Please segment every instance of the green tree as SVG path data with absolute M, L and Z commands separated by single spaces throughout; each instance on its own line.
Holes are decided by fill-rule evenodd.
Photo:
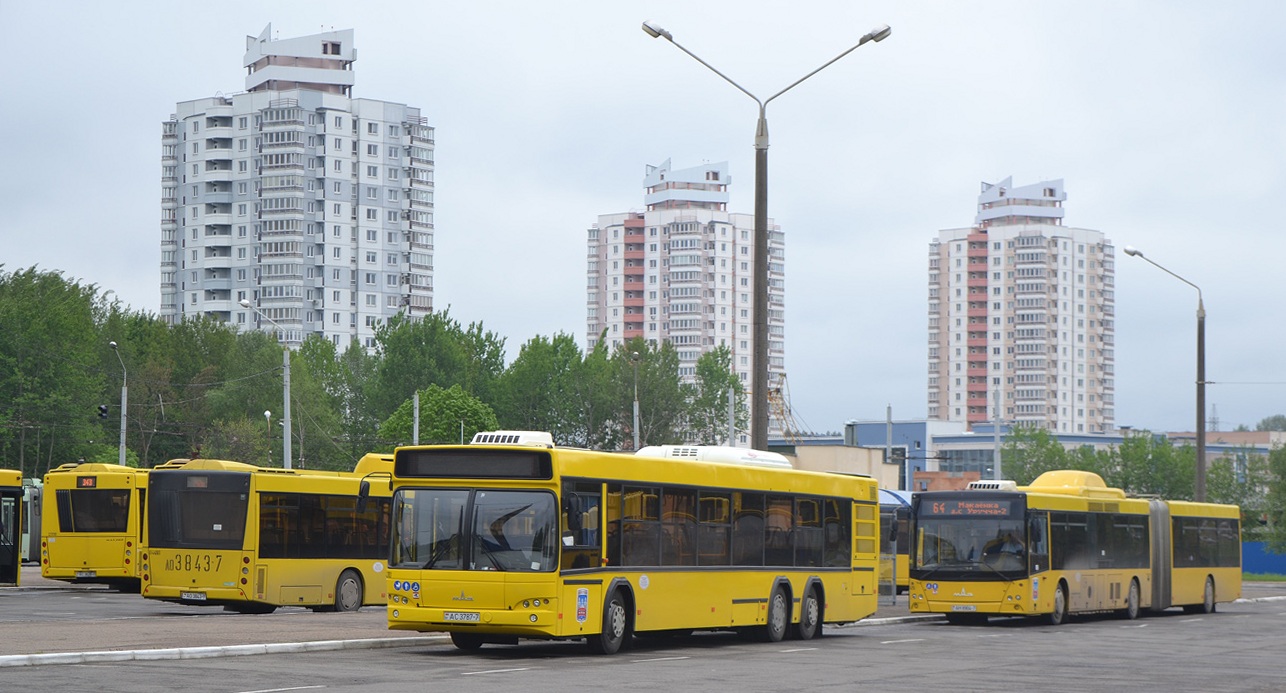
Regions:
M 1269 549 L 1275 553 L 1286 553 L 1286 447 L 1277 446 L 1269 452 L 1266 472 L 1267 482 L 1266 486 L 1267 490 L 1264 515 L 1267 521 L 1266 539 Z
M 619 346 L 611 359 L 615 378 L 617 426 L 622 432 L 629 432 L 632 428 L 635 367 L 633 353 L 640 354 L 637 366 L 638 382 L 640 446 L 686 443 L 687 422 L 686 417 L 692 389 L 680 380 L 678 354 L 671 342 L 665 341 L 655 348 L 647 341 L 640 337 Z M 632 432 L 628 437 L 623 435 L 621 443 L 632 448 Z
M 20 470 L 26 476 L 37 476 L 50 467 L 79 458 L 91 450 L 91 445 L 117 441 L 119 417 L 119 365 L 114 366 L 117 398 L 106 399 L 108 377 L 103 367 L 111 352 L 105 342 L 100 343 L 95 316 L 105 311 L 108 304 L 95 287 L 66 279 L 59 273 L 32 268 L 10 273 L 0 272 L 0 334 L 0 449 L 8 466 Z M 97 406 L 107 402 L 110 415 L 105 419 L 97 418 Z
M 483 330 L 480 323 L 473 324 L 466 330 L 444 310 L 413 320 L 403 315 L 395 316 L 377 330 L 375 338 L 380 356 L 368 400 L 377 418 L 385 418 L 416 391 L 434 383 L 443 387 L 459 384 L 470 394 L 481 397 L 489 394 L 492 385 L 503 369 L 503 339 Z
M 496 382 L 493 401 L 501 429 L 549 431 L 558 444 L 570 444 L 577 436 L 577 422 L 582 408 L 577 393 L 577 379 L 581 377 L 584 359 L 574 337 L 565 333 L 559 333 L 550 339 L 540 336 L 534 337 L 521 347 L 519 354 Z
M 244 417 L 229 421 L 217 421 L 211 427 L 201 454 L 206 458 L 228 460 L 269 467 L 281 466 L 281 459 L 274 455 L 274 443 L 280 445 L 280 435 L 278 430 L 268 430 L 268 425 L 261 416 L 258 421 Z
M 420 391 L 419 443 L 424 444 L 468 442 L 476 432 L 494 430 L 498 428 L 496 417 L 491 408 L 479 399 L 465 392 L 461 386 L 455 385 L 445 390 L 434 384 Z M 387 441 L 394 441 L 398 444 L 409 444 L 413 443 L 414 405 L 413 400 L 408 400 L 398 407 L 380 427 L 380 437 Z M 391 451 L 394 445 L 386 445 L 382 451 Z
M 1286 415 L 1278 414 L 1263 418 L 1256 426 L 1255 431 L 1286 431 Z
M 747 399 L 744 386 L 736 374 L 733 365 L 731 349 L 724 344 L 699 356 L 696 366 L 696 376 L 688 416 L 690 442 L 712 445 L 728 439 L 728 390 L 732 390 L 734 394 L 734 419 L 737 430 L 745 430 L 748 423 Z
M 1041 474 L 1047 471 L 1071 468 L 1068 453 L 1055 436 L 1046 429 L 1034 426 L 1018 425 L 1007 435 L 1001 451 L 1002 475 L 1020 485 L 1028 485 Z
M 1192 500 L 1194 491 L 1195 479 L 1195 450 L 1190 444 L 1176 449 L 1170 440 L 1147 431 L 1138 431 L 1127 436 L 1118 449 L 1119 459 L 1119 475 L 1111 477 L 1109 485 L 1117 486 L 1130 493 L 1145 495 L 1155 495 L 1172 500 Z
M 555 439 L 559 444 L 600 450 L 610 450 L 619 449 L 625 439 L 625 429 L 621 424 L 619 408 L 619 394 L 620 380 L 616 377 L 616 367 L 609 353 L 604 335 L 600 335 L 595 347 L 585 355 L 571 382 L 570 390 L 574 408 L 570 409 L 565 419 L 565 428 L 568 432 L 568 439 L 564 441 Z

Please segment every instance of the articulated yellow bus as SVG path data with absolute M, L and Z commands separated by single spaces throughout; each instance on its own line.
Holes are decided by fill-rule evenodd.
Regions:
M 204 459 L 173 461 L 151 471 L 142 558 L 141 593 L 144 597 L 187 604 L 223 606 L 226 610 L 247 613 L 269 613 L 281 606 L 303 606 L 318 610 L 354 611 L 362 606 L 387 603 L 383 574 L 389 546 L 389 481 L 393 456 L 366 454 L 351 473 L 257 467 L 237 462 Z
M 1132 620 L 1143 610 L 1160 611 L 1177 605 L 1191 612 L 1212 613 L 1218 602 L 1229 602 L 1241 597 L 1240 510 L 1237 506 L 1129 497 L 1121 490 L 1107 487 L 1096 473 L 1065 470 L 1044 473 L 1026 488 L 1004 481 L 974 482 L 968 490 L 917 493 L 912 503 L 911 612 L 944 614 L 953 623 L 984 623 L 989 616 L 1038 616 L 1057 626 L 1073 613 L 1116 611 Z
M 21 471 L 0 469 L 0 586 L 19 586 L 21 573 L 20 542 L 22 534 L 22 511 L 23 487 Z
M 122 590 L 137 591 L 139 583 L 139 563 L 137 559 L 146 495 L 148 470 L 104 463 L 68 463 L 49 471 L 44 478 L 40 560 L 42 577 L 70 582 L 105 583 Z
M 390 629 L 448 632 L 457 648 L 471 650 L 488 643 L 515 643 L 520 639 L 583 639 L 591 652 L 611 654 L 628 645 L 632 636 L 732 629 L 769 641 L 817 638 L 824 623 L 853 622 L 876 610 L 879 550 L 877 484 L 867 477 L 796 471 L 780 456 L 744 450 L 683 447 L 665 450 L 647 447 L 636 455 L 554 447 L 548 432 L 479 432 L 471 445 L 398 448 L 393 475 L 394 540 L 388 575 Z

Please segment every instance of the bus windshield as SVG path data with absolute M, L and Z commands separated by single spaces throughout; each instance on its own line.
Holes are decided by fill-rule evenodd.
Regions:
M 559 535 L 555 499 L 552 493 L 541 491 L 482 489 L 408 489 L 398 491 L 393 502 L 395 537 L 391 565 L 426 569 L 531 572 L 551 572 L 557 565 L 557 539 Z

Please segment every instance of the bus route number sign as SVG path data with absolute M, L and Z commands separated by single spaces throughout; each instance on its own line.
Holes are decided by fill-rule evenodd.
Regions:
M 1010 516 L 1012 511 L 1012 504 L 1011 500 L 991 499 L 951 499 L 930 501 L 927 515 L 942 516 L 996 517 L 1001 518 Z

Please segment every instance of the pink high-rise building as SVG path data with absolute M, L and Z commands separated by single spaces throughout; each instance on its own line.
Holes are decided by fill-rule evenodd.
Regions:
M 1063 226 L 1065 193 L 1061 179 L 1014 187 L 1008 178 L 997 184 L 983 183 L 974 226 L 940 231 L 929 250 L 929 328 L 928 419 L 961 422 L 970 426 L 999 419 L 1003 425 L 1033 425 L 1060 433 L 1090 433 L 1114 431 L 1114 247 L 1102 232 Z

